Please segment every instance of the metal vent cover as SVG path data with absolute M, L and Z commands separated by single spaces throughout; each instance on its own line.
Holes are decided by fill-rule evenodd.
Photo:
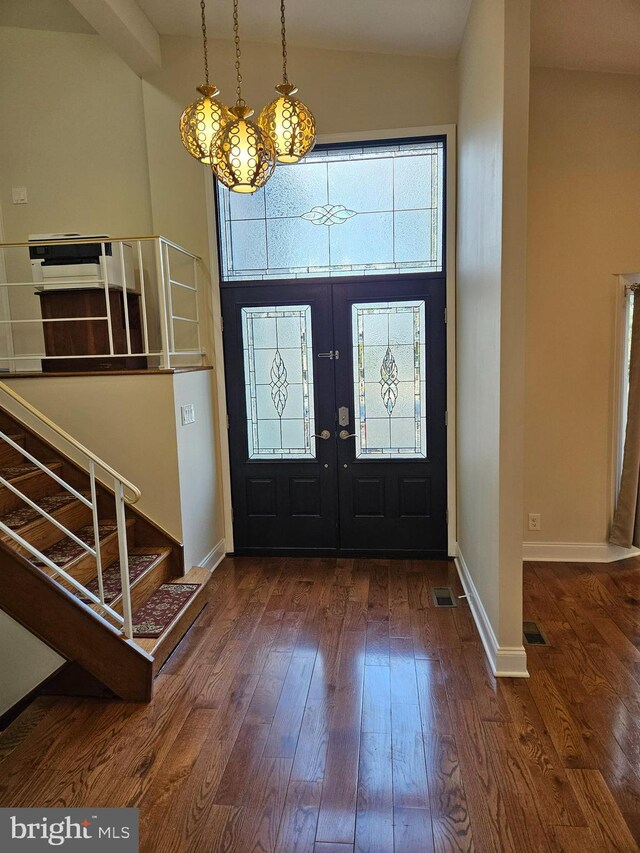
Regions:
M 455 607 L 458 605 L 450 587 L 433 587 L 432 592 L 433 600 L 436 607 Z
M 538 624 L 534 621 L 525 621 L 523 624 L 523 637 L 525 645 L 549 645 L 549 644 L 544 634 Z

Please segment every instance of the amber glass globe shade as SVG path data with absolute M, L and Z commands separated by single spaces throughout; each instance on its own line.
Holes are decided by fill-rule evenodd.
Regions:
M 268 181 L 275 167 L 275 148 L 270 138 L 265 135 L 257 124 L 248 119 L 254 112 L 240 101 L 231 111 L 231 119 L 214 137 L 211 147 L 211 167 L 216 178 L 231 190 L 240 193 L 253 193 Z
M 187 151 L 196 159 L 206 164 L 211 164 L 210 156 L 211 144 L 214 137 L 219 131 L 231 118 L 230 110 L 220 101 L 214 98 L 220 91 L 213 85 L 204 84 L 196 90 L 201 93 L 201 97 L 186 108 L 180 119 L 180 133 L 182 142 Z
M 316 141 L 316 123 L 313 114 L 303 102 L 293 96 L 297 90 L 292 84 L 284 83 L 275 87 L 280 96 L 264 107 L 260 114 L 258 122 L 265 135 L 269 136 L 274 144 L 277 161 L 283 163 L 295 163 L 311 151 Z

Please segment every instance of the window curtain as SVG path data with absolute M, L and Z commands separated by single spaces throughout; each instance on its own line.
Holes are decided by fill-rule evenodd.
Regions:
M 640 483 L 640 292 L 635 292 L 634 298 L 632 334 L 630 351 L 628 408 L 620 492 L 610 536 L 610 543 L 627 548 L 634 546 L 640 547 L 640 497 L 639 493 Z

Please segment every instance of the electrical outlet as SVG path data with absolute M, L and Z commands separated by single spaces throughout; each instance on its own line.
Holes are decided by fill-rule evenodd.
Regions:
M 181 416 L 182 426 L 196 422 L 195 421 L 195 408 L 194 404 L 188 404 L 181 406 Z
M 528 527 L 529 531 L 541 531 L 541 515 L 538 513 L 528 513 Z

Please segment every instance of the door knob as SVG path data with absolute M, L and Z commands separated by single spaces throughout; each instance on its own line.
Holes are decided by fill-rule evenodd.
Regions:
M 331 438 L 331 433 L 329 430 L 325 429 L 323 430 L 322 430 L 320 434 L 314 434 L 313 438 L 314 437 L 319 438 L 323 440 L 327 440 Z
M 347 429 L 344 429 L 340 431 L 339 435 L 340 439 L 345 440 L 346 440 L 352 437 L 354 437 L 357 435 L 354 433 L 350 434 Z

